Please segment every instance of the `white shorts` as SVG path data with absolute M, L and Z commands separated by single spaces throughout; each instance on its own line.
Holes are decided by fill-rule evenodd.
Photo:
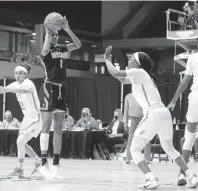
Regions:
M 24 116 L 20 129 L 19 133 L 22 134 L 27 134 L 31 135 L 31 136 L 36 138 L 38 136 L 42 129 L 42 120 L 40 115 L 35 115 L 37 116 Z
M 149 111 L 147 115 L 143 117 L 141 122 L 139 124 L 134 134 L 135 137 L 138 137 L 143 138 L 148 140 L 152 140 L 157 133 L 161 141 L 162 140 L 169 140 L 173 138 L 173 128 L 172 119 L 171 115 L 169 111 L 166 107 L 162 107 L 164 108 L 160 108 L 154 109 Z
M 198 91 L 194 91 L 196 92 L 192 92 L 189 94 L 188 101 L 188 108 L 186 116 L 187 121 L 191 123 L 193 123 L 198 122 L 198 108 L 197 110 L 198 106 Z

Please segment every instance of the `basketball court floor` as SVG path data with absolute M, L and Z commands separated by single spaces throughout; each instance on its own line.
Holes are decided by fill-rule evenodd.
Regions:
M 116 161 L 89 160 L 85 160 L 63 159 L 61 161 L 62 173 L 65 180 L 62 182 L 51 182 L 42 179 L 41 175 L 38 173 L 32 177 L 29 175 L 33 167 L 33 161 L 27 157 L 24 166 L 25 171 L 25 175 L 29 178 L 24 180 L 12 179 L 4 179 L 7 174 L 15 167 L 18 158 L 12 157 L 0 157 L 0 191 L 111 191 L 138 190 L 137 185 L 144 182 L 144 176 L 133 163 L 127 166 L 123 161 L 114 160 Z M 164 163 L 166 162 L 155 162 L 151 165 L 153 170 L 158 176 L 161 184 L 158 190 L 168 191 L 191 190 L 186 187 L 179 187 L 176 185 L 178 172 L 178 167 L 170 162 Z M 194 172 L 198 174 L 198 163 L 190 163 L 190 167 L 193 168 Z

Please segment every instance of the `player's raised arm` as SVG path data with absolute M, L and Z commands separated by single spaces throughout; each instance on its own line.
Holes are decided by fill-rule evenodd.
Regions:
M 45 38 L 41 52 L 41 56 L 45 56 L 49 53 L 50 49 L 50 45 L 52 37 L 53 32 L 48 29 L 45 23 L 44 24 L 45 29 L 46 35 L 45 33 Z
M 110 46 L 107 48 L 106 49 L 104 56 L 105 62 L 108 70 L 111 75 L 116 78 L 126 78 L 126 71 L 124 70 L 120 71 L 116 69 L 116 67 L 112 64 L 110 60 L 111 60 L 111 56 L 112 46 Z
M 72 51 L 76 49 L 78 49 L 82 46 L 80 41 L 77 37 L 71 30 L 68 24 L 68 22 L 65 16 L 62 18 L 64 19 L 63 30 L 69 35 L 73 42 L 74 43 L 67 44 L 66 46 L 68 51 Z

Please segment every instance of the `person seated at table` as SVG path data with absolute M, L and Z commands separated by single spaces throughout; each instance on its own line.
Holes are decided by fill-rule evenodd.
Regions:
M 194 156 L 194 160 L 198 161 L 198 132 L 197 130 L 196 137 L 194 144 L 194 149 L 195 153 Z M 180 140 L 180 146 L 181 150 L 182 150 L 184 142 L 185 142 L 185 134 L 184 137 L 183 136 Z
M 4 127 L 2 120 L 1 122 L 0 120 L 0 129 L 3 129 Z
M 4 117 L 3 126 L 4 129 L 8 129 L 19 128 L 19 121 L 17 119 L 12 117 L 12 114 L 8 109 L 5 113 Z
M 66 108 L 65 117 L 64 121 L 63 130 L 70 129 L 74 126 L 74 120 L 72 116 L 70 115 L 69 114 L 69 108 Z
M 111 159 L 114 159 L 115 157 L 115 151 L 114 146 L 117 144 L 123 144 L 123 139 L 120 138 L 126 138 L 127 136 L 127 132 L 124 126 L 123 118 L 123 114 L 121 110 L 120 109 L 116 109 L 114 112 L 113 120 L 110 122 L 107 133 L 108 133 L 107 139 L 105 144 L 107 149 L 108 149 L 111 156 Z
M 97 127 L 97 123 L 95 119 L 91 116 L 91 113 L 89 108 L 83 108 L 81 112 L 81 117 L 76 124 L 75 127 L 80 127 L 88 130 L 92 129 L 96 129 Z

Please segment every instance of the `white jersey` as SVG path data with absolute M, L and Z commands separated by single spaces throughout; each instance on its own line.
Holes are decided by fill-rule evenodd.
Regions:
M 40 111 L 40 104 L 38 96 L 37 91 L 34 84 L 31 80 L 26 78 L 20 85 L 18 82 L 14 82 L 12 85 L 15 87 L 21 86 L 19 87 L 24 87 L 28 90 L 30 90 L 30 92 L 26 93 L 16 93 L 16 96 L 21 108 L 24 115 L 31 115 L 31 116 L 39 113 Z
M 127 77 L 128 78 L 129 78 L 132 84 L 132 91 L 133 95 L 138 103 L 142 108 L 143 109 L 143 113 L 147 112 L 148 110 L 158 108 L 165 107 L 161 100 L 161 97 L 157 88 L 154 83 L 152 79 L 146 71 L 142 69 L 133 68 L 126 71 Z
M 185 74 L 185 75 L 189 75 L 193 76 L 193 83 L 191 87 L 191 91 L 196 90 L 198 90 L 198 53 L 194 53 L 196 54 L 191 55 L 188 60 L 187 63 Z

